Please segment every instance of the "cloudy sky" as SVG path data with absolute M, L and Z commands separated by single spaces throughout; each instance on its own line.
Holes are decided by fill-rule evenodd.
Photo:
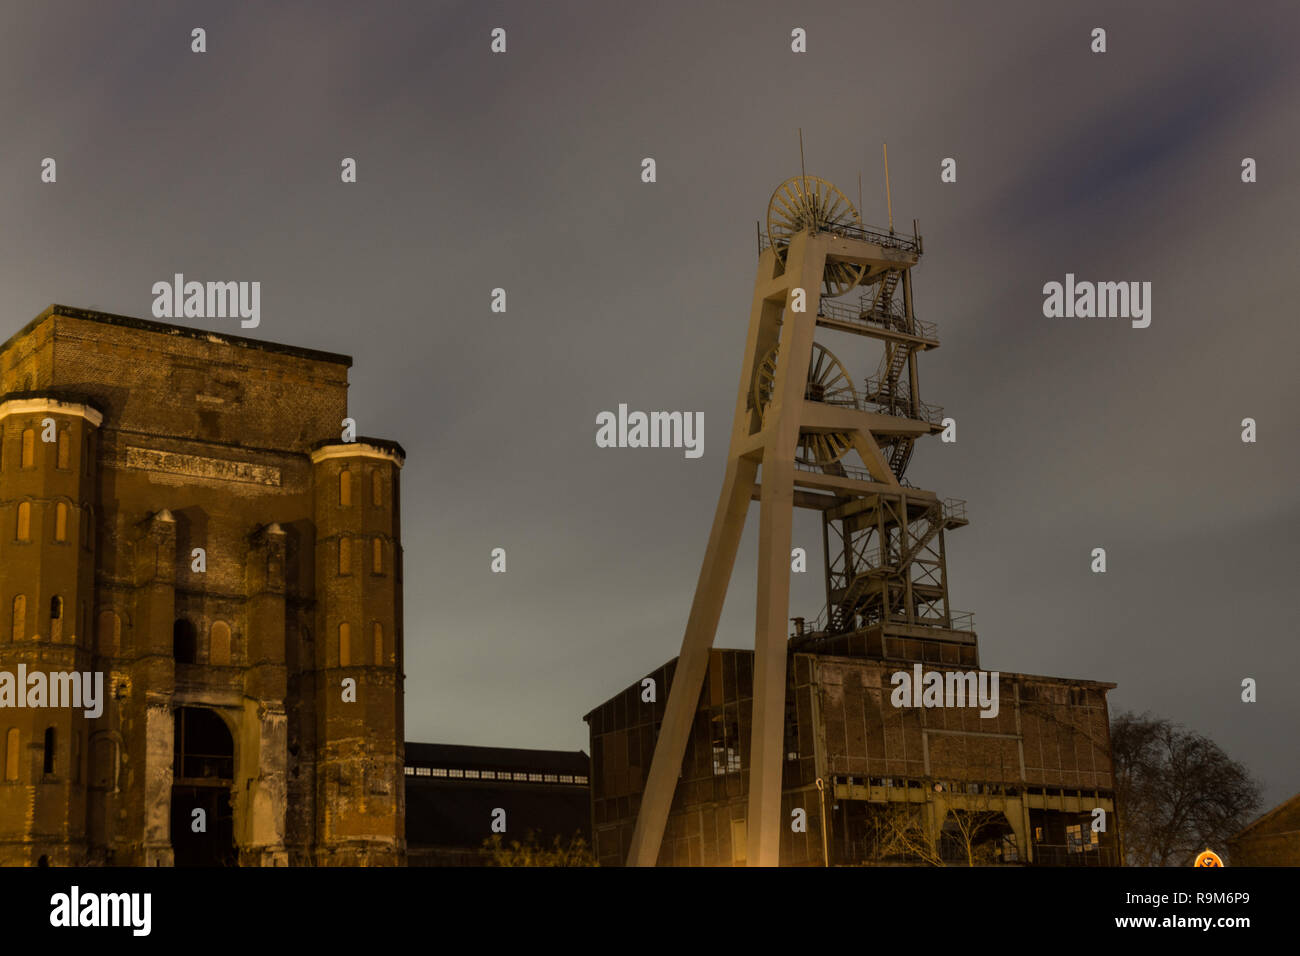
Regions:
M 896 219 L 920 222 L 927 252 L 914 275 L 918 316 L 938 324 L 943 347 L 922 357 L 923 395 L 958 420 L 958 442 L 920 448 L 907 474 L 916 484 L 969 501 L 970 526 L 948 537 L 952 605 L 975 615 L 985 668 L 1117 682 L 1111 710 L 1150 710 L 1210 736 L 1263 780 L 1268 806 L 1300 790 L 1297 609 L 1296 277 L 1300 77 L 1292 44 L 1300 19 L 1293 3 L 1249 3 L 1224 18 L 1221 3 L 998 3 L 425 3 L 43 3 L 0 7 L 0 339 L 53 302 L 149 317 L 152 283 L 173 276 L 262 282 L 261 338 L 354 355 L 350 404 L 362 432 L 403 443 L 408 737 L 417 741 L 586 750 L 585 712 L 677 653 L 720 484 L 755 271 L 754 226 L 776 185 L 799 171 L 797 128 L 803 127 L 808 169 L 855 195 L 861 173 L 867 222 L 886 221 L 880 146 L 888 141 Z M 1044 318 L 1041 287 L 1070 271 L 1081 279 L 1152 282 L 1152 323 Z M 595 447 L 595 416 L 618 407 L 704 412 L 706 453 Z M 718 636 L 718 646 L 753 646 L 755 507 Z M 791 614 L 815 615 L 824 603 L 818 565 L 794 581 Z M 818 520 L 800 515 L 795 540 L 819 554 Z M 341 158 L 357 158 L 359 183 L 340 183 Z M 507 54 L 488 52 L 493 27 L 507 29 Z M 1107 574 L 1089 572 L 1092 548 L 1107 548 Z M 1240 702 L 1242 678 L 1259 680 L 1258 703 Z M 42 158 L 57 159 L 57 184 L 39 182 Z M 507 574 L 489 572 L 492 548 L 507 549 Z M 1259 443 L 1239 440 L 1245 416 L 1258 419 Z M 1242 158 L 1258 160 L 1258 183 L 1241 183 Z M 488 310 L 493 287 L 507 289 L 507 313 Z M 1090 31 L 1107 29 L 1107 53 L 1090 53 Z M 792 28 L 807 30 L 808 53 L 790 52 Z M 640 182 L 642 158 L 656 158 L 658 182 Z M 944 157 L 957 159 L 957 183 L 939 182 Z M 207 30 L 207 53 L 190 52 L 192 28 Z M 239 335 L 236 319 L 193 322 Z

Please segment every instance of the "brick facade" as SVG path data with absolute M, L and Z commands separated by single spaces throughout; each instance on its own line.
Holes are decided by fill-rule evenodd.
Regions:
M 961 813 L 986 820 L 972 842 L 989 844 L 986 862 L 1116 865 L 1118 860 L 1107 694 L 1114 684 L 1000 673 L 998 715 L 982 718 L 977 707 L 894 707 L 892 673 L 910 672 L 916 661 L 845 657 L 816 653 L 792 653 L 789 659 L 782 786 L 782 820 L 791 822 L 796 809 L 807 814 L 803 828 L 782 827 L 780 865 L 851 865 L 919 860 L 881 859 L 872 830 L 881 815 L 909 806 L 918 812 L 917 830 L 934 838 Z M 753 651 L 713 650 L 660 851 L 659 865 L 736 865 L 744 862 L 753 685 Z M 656 700 L 646 701 L 647 686 L 640 680 L 586 715 L 591 737 L 594 850 L 601 865 L 620 865 L 625 861 L 676 662 L 672 661 L 651 674 Z M 1091 826 L 1096 807 L 1109 815 L 1107 831 L 1092 839 Z M 826 853 L 823 849 L 822 818 L 826 821 Z
M 399 473 L 405 454 L 395 443 L 370 438 L 341 443 L 350 358 L 336 355 L 53 305 L 3 345 L 0 356 L 0 671 L 102 672 L 107 701 L 96 719 L 71 708 L 0 708 L 6 773 L 0 781 L 0 864 L 171 865 L 181 851 L 245 865 L 402 863 L 404 857 L 401 555 Z M 178 713 L 218 715 L 220 726 L 195 715 L 182 763 Z M 205 834 L 192 834 L 190 801 L 216 815 Z M 355 702 L 344 702 L 343 682 L 356 681 Z
M 1232 866 L 1300 866 L 1300 793 L 1267 812 L 1228 840 L 1229 855 L 1228 864 Z

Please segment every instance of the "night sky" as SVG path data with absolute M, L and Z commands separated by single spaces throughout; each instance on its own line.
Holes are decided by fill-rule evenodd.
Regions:
M 1300 14 L 1293 3 L 1127 3 L 649 3 L 41 3 L 0 7 L 0 339 L 54 302 L 150 318 L 152 284 L 181 271 L 188 279 L 261 281 L 261 327 L 242 331 L 236 319 L 192 320 L 196 326 L 354 356 L 349 403 L 361 433 L 402 442 L 408 740 L 587 750 L 583 714 L 677 653 L 720 487 L 755 274 L 755 228 L 775 187 L 798 171 L 801 126 L 808 172 L 836 182 L 855 203 L 861 173 L 866 222 L 886 223 L 881 143 L 888 141 L 895 218 L 902 230 L 919 220 L 926 253 L 914 273 L 917 316 L 937 323 L 943 347 L 920 357 L 922 396 L 958 421 L 957 443 L 921 442 L 907 475 L 915 484 L 967 501 L 971 524 L 947 537 L 952 607 L 973 612 L 986 669 L 1112 681 L 1111 710 L 1151 710 L 1209 736 L 1265 783 L 1265 808 L 1300 790 L 1297 607 L 1296 279 L 1300 76 L 1293 50 Z M 1083 280 L 1152 282 L 1152 322 L 1044 318 L 1042 286 L 1069 273 Z M 596 448 L 596 414 L 619 407 L 704 412 L 704 451 Z M 753 507 L 716 646 L 752 647 L 757 506 Z M 794 537 L 814 558 L 793 584 L 791 613 L 814 617 L 823 605 L 819 518 L 799 512 Z M 1240 702 L 1242 677 L 1259 681 L 1257 704 Z M 507 29 L 507 54 L 489 52 L 492 28 Z M 1089 572 L 1092 548 L 1107 549 L 1107 574 Z M 342 158 L 357 159 L 358 183 L 340 183 Z M 57 159 L 57 184 L 40 182 L 42 158 Z M 957 183 L 939 182 L 943 158 L 957 159 Z M 490 573 L 494 547 L 506 548 L 508 573 Z M 1241 182 L 1242 158 L 1258 161 L 1258 183 Z M 1258 443 L 1240 441 L 1245 416 L 1258 420 Z M 207 30 L 207 53 L 190 52 L 192 28 Z M 790 52 L 793 28 L 807 30 L 808 53 Z M 658 182 L 641 183 L 642 158 L 656 159 Z M 507 313 L 489 311 L 495 287 L 507 289 Z M 1089 50 L 1096 26 L 1107 29 L 1107 53 Z M 852 368 L 856 378 L 875 373 L 873 354 Z M 845 336 L 818 336 L 836 352 Z

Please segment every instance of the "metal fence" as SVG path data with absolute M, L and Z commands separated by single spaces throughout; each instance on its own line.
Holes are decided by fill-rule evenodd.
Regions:
M 871 242 L 886 248 L 893 248 L 909 252 L 921 253 L 920 237 L 891 232 L 882 227 L 865 226 L 819 221 L 812 227 L 813 234 L 825 233 L 837 238 L 847 238 Z M 773 244 L 771 237 L 759 230 L 759 252 Z

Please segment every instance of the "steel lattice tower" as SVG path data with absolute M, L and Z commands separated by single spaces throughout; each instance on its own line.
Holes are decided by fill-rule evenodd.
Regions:
M 942 431 L 942 410 L 920 401 L 916 354 L 938 346 L 934 325 L 914 317 L 911 272 L 922 254 L 921 238 L 863 226 L 854 207 L 833 184 L 803 175 L 782 183 L 769 202 L 766 236 L 759 232 L 759 262 L 725 477 L 629 852 L 628 865 L 652 865 L 656 862 L 750 501 L 760 501 L 755 661 L 748 801 L 748 860 L 752 866 L 778 864 L 793 508 L 819 509 L 823 517 L 827 603 L 822 619 L 810 627 L 795 618 L 796 644 L 878 657 L 979 665 L 976 641 L 968 615 L 954 616 L 948 605 L 943 531 L 966 523 L 963 503 L 912 486 L 903 478 L 916 438 Z M 875 374 L 856 385 L 840 360 L 813 338 L 818 328 L 869 337 L 883 343 L 883 353 Z M 857 308 L 831 301 L 855 289 L 862 291 Z M 861 464 L 845 462 L 851 451 Z

